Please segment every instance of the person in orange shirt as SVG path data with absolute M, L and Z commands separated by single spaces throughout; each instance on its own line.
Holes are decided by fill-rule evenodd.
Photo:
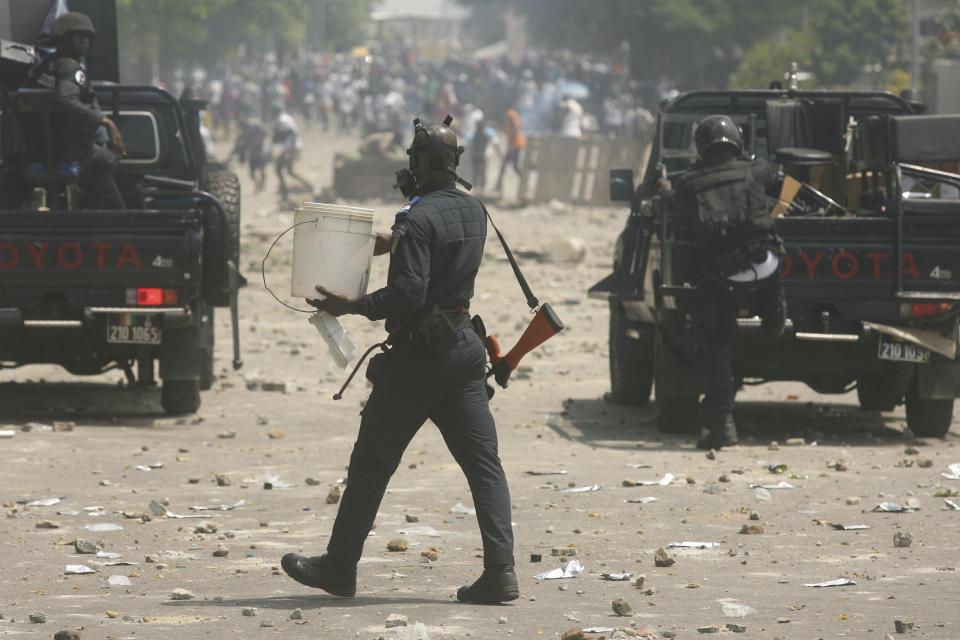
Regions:
M 502 182 L 507 166 L 512 163 L 514 169 L 519 176 L 521 172 L 519 163 L 521 150 L 526 147 L 526 142 L 522 132 L 519 117 L 516 111 L 511 108 L 506 111 L 504 122 L 504 128 L 507 140 L 507 151 L 503 159 L 496 186 L 495 188 L 497 192 L 501 192 Z

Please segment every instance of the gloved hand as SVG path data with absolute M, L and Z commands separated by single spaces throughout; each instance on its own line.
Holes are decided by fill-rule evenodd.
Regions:
M 305 298 L 306 302 L 317 309 L 336 317 L 347 314 L 353 314 L 358 313 L 358 306 L 356 301 L 344 295 L 332 292 L 319 285 L 315 285 L 315 290 L 325 297 L 322 300 Z

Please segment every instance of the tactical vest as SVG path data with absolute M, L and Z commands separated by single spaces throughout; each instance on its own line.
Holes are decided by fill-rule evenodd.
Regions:
M 696 207 L 698 245 L 717 270 L 724 276 L 741 270 L 749 264 L 749 254 L 759 248 L 767 247 L 777 251 L 778 245 L 774 221 L 770 214 L 771 208 L 762 186 L 755 181 L 752 170 L 752 164 L 748 160 L 737 159 L 717 167 L 703 168 L 687 178 L 685 187 L 691 190 Z

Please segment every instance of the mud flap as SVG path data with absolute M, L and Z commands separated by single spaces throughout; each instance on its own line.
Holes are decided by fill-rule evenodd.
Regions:
M 917 389 L 920 399 L 952 399 L 960 396 L 960 364 L 952 362 L 935 362 L 928 364 L 917 365 Z
M 164 334 L 159 360 L 159 375 L 162 380 L 198 380 L 201 376 L 204 360 L 199 327 L 190 326 L 174 330 L 169 330 Z

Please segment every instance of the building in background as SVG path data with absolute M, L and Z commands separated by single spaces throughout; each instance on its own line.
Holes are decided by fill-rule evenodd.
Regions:
M 370 37 L 388 46 L 398 46 L 411 49 L 423 60 L 442 60 L 452 53 L 461 51 L 461 26 L 469 14 L 469 10 L 450 0 L 384 0 L 376 11 L 371 14 L 371 32 Z

